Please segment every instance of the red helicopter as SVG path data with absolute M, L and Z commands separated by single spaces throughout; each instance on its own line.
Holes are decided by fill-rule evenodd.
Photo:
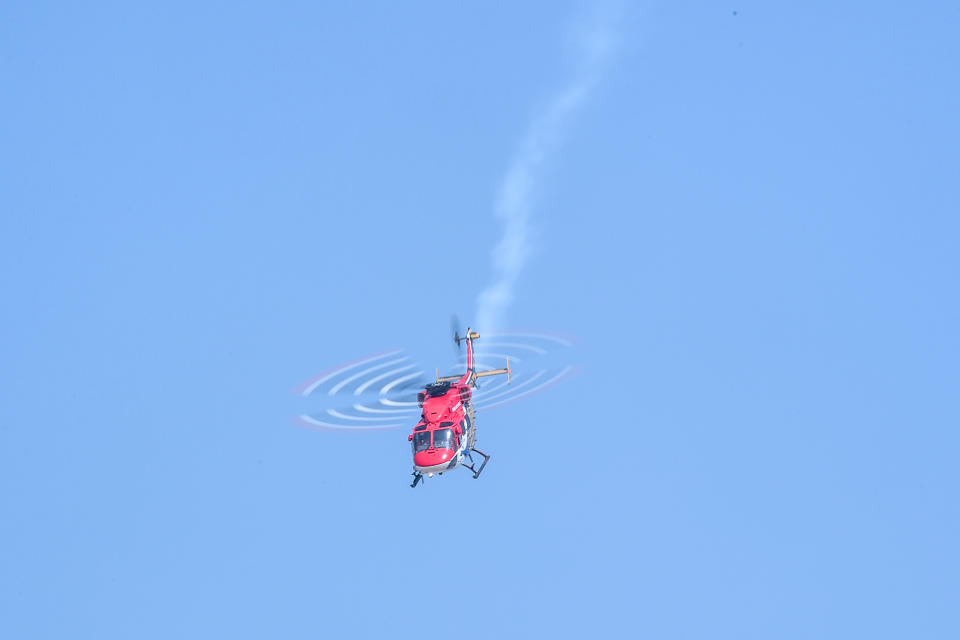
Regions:
M 475 369 L 473 350 L 473 341 L 480 338 L 479 334 L 468 328 L 464 337 L 458 335 L 454 338 L 458 345 L 465 341 L 467 350 L 466 371 L 462 376 L 437 377 L 436 382 L 427 384 L 417 397 L 418 404 L 422 410 L 421 417 L 408 438 L 412 445 L 414 472 L 411 487 L 416 487 L 423 479 L 424 475 L 431 477 L 462 466 L 471 471 L 474 479 L 478 478 L 491 457 L 475 447 L 476 439 L 475 411 L 472 401 L 472 387 L 476 387 L 476 380 L 481 377 L 506 374 L 509 384 L 511 371 L 508 356 L 506 368 L 481 371 Z M 472 456 L 475 452 L 484 458 L 477 469 Z
M 568 351 L 558 352 L 575 344 L 569 337 L 553 333 L 518 331 L 498 332 L 488 335 L 481 356 L 475 354 L 474 343 L 481 336 L 470 328 L 460 337 L 455 316 L 452 320 L 451 336 L 462 353 L 462 345 L 466 342 L 465 372 L 441 377 L 439 369 L 429 375 L 399 349 L 388 350 L 343 363 L 314 376 L 293 390 L 295 394 L 320 404 L 336 402 L 339 406 L 301 414 L 294 420 L 299 426 L 315 430 L 358 433 L 406 428 L 415 420 L 415 425 L 408 437 L 413 458 L 413 488 L 422 483 L 423 479 L 463 466 L 478 478 L 491 457 L 476 448 L 476 411 L 501 407 L 542 391 L 570 376 L 576 368 L 566 363 Z M 506 368 L 490 369 L 486 359 L 506 357 Z M 478 386 L 478 378 L 503 375 L 506 380 Z M 474 460 L 474 452 L 483 458 L 477 465 Z M 519 364 L 519 370 L 515 372 L 511 362 Z

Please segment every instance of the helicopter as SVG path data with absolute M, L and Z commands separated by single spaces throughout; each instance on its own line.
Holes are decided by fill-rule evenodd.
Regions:
M 408 438 L 412 444 L 413 464 L 413 480 L 411 487 L 415 488 L 423 479 L 424 475 L 431 477 L 462 466 L 473 473 L 473 478 L 477 480 L 491 457 L 475 447 L 476 437 L 475 411 L 472 401 L 472 389 L 477 387 L 477 378 L 505 374 L 509 385 L 511 372 L 508 355 L 506 368 L 481 371 L 476 371 L 473 350 L 473 341 L 479 339 L 479 334 L 468 328 L 464 337 L 457 335 L 453 338 L 458 346 L 465 341 L 467 350 L 466 371 L 460 376 L 440 377 L 438 372 L 436 382 L 427 384 L 417 397 L 418 404 L 422 410 L 421 417 Z M 483 459 L 478 468 L 472 457 L 473 453 L 479 454 Z
M 576 367 L 563 363 L 569 356 L 560 355 L 558 366 L 557 350 L 574 347 L 573 339 L 561 334 L 532 331 L 500 331 L 488 334 L 481 354 L 476 352 L 474 343 L 481 336 L 470 327 L 461 336 L 454 316 L 450 335 L 460 354 L 460 368 L 444 371 L 455 375 L 442 375 L 438 367 L 429 376 L 400 349 L 383 351 L 338 365 L 307 380 L 293 390 L 294 395 L 311 398 L 312 403 L 336 402 L 341 406 L 329 407 L 318 413 L 301 413 L 294 421 L 298 426 L 313 430 L 355 433 L 407 429 L 413 464 L 411 487 L 415 488 L 429 478 L 463 467 L 478 479 L 491 457 L 477 448 L 476 412 L 504 406 L 553 386 L 574 373 Z M 490 368 L 490 358 L 506 358 L 505 368 Z M 500 380 L 479 385 L 478 379 L 497 375 Z M 520 367 L 515 373 L 514 362 Z

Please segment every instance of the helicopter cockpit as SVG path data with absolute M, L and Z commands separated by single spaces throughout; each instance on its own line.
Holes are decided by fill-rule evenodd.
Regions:
M 432 449 L 441 449 L 456 450 L 456 439 L 452 428 L 442 428 L 434 431 L 419 431 L 414 434 L 412 439 L 414 452 L 417 453 Z

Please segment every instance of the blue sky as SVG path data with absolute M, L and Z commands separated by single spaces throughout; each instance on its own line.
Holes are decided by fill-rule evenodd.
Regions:
M 0 636 L 13 638 L 392 637 L 626 636 L 664 638 L 954 637 L 960 632 L 957 485 L 957 252 L 960 170 L 959 10 L 948 3 L 627 3 L 607 16 L 605 35 L 617 45 L 532 172 L 524 252 L 502 318 L 503 326 L 576 334 L 581 374 L 561 387 L 478 417 L 480 444 L 494 456 L 480 481 L 460 472 L 411 491 L 407 433 L 322 433 L 296 427 L 290 419 L 304 408 L 290 389 L 321 370 L 377 350 L 404 347 L 428 367 L 449 364 L 448 317 L 472 322 L 478 295 L 498 277 L 492 252 L 504 235 L 497 199 L 529 136 L 584 63 L 577 41 L 596 10 L 586 3 L 371 4 L 163 3 L 70 5 L 14 2 L 0 8 L 0 355 Z

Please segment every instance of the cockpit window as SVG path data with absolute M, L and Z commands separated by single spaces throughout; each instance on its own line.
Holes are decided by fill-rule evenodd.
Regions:
M 448 428 L 446 429 L 439 429 L 434 432 L 433 444 L 434 448 L 450 449 L 454 449 L 453 440 L 453 430 Z
M 428 430 L 415 433 L 414 438 L 414 448 L 415 452 L 420 452 L 429 449 L 431 445 L 431 434 Z

